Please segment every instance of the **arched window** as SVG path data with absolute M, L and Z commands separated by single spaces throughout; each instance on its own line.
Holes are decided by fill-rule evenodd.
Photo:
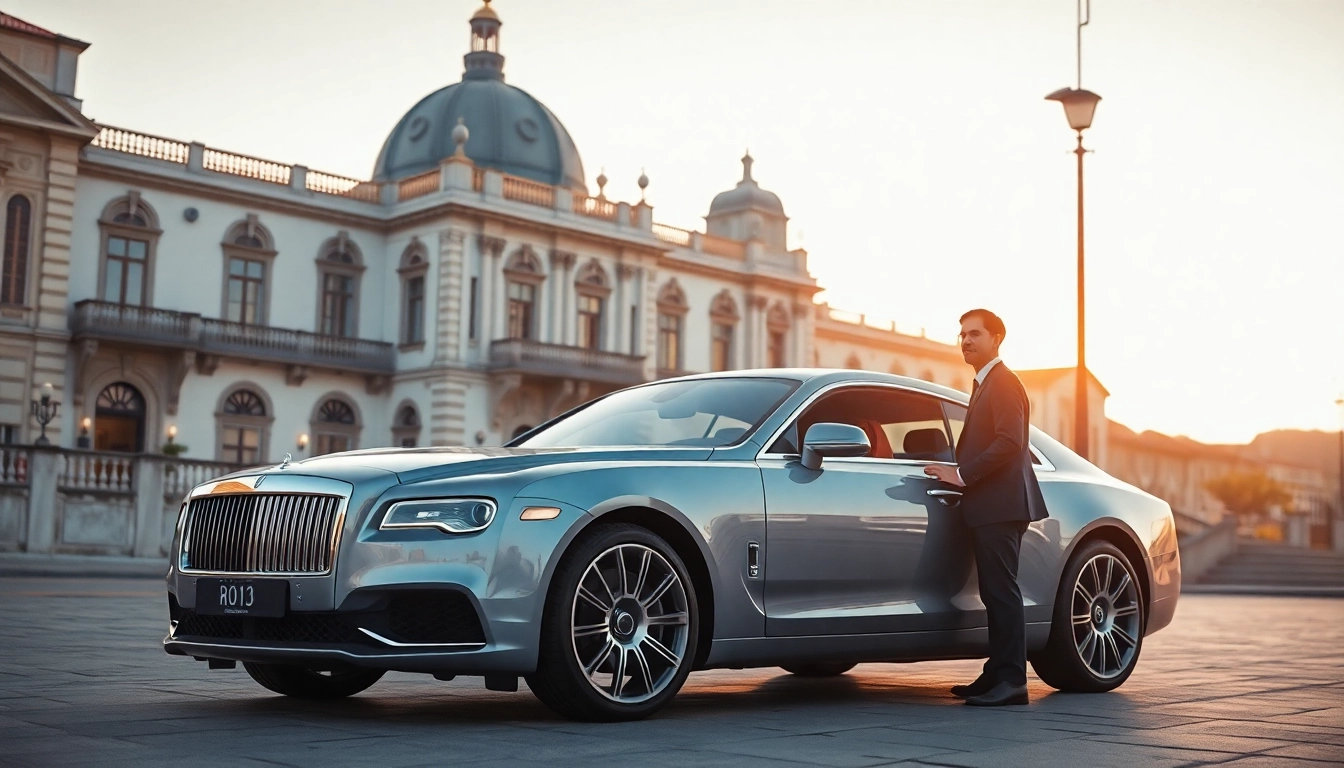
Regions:
M 596 259 L 592 259 L 579 270 L 575 280 L 575 289 L 577 296 L 577 327 L 576 346 L 592 349 L 602 349 L 605 326 L 605 308 L 606 300 L 611 290 L 611 282 L 606 271 Z
M 661 375 L 669 376 L 679 374 L 684 369 L 683 354 L 684 321 L 689 308 L 685 294 L 675 277 L 671 278 L 659 291 L 657 301 L 658 314 L 657 365 Z
M 923 380 L 932 383 L 936 383 L 936 379 L 934 371 L 930 368 L 926 368 L 923 373 L 921 377 Z
M 268 308 L 270 275 L 276 252 L 271 233 L 258 222 L 256 214 L 249 214 L 245 220 L 236 223 L 227 231 L 221 244 L 225 270 L 222 316 L 229 321 L 250 325 L 268 325 Z
M 861 360 L 857 353 L 851 353 L 846 360 L 845 367 L 854 370 L 859 370 L 863 368 L 863 365 Z
M 537 321 L 539 307 L 540 287 L 546 277 L 540 260 L 530 246 L 524 245 L 514 252 L 505 265 L 504 272 L 507 285 L 508 317 L 508 337 L 518 339 L 532 339 L 537 337 Z
M 325 335 L 344 337 L 354 337 L 358 335 L 358 307 L 360 280 L 364 267 L 361 253 L 355 243 L 349 239 L 347 232 L 343 231 L 323 244 L 317 260 L 320 290 L 319 301 L 318 332 Z
M 417 447 L 421 430 L 421 422 L 419 413 L 414 403 L 407 401 L 398 406 L 392 429 L 393 444 L 402 447 Z
M 224 393 L 216 413 L 217 433 L 217 458 L 221 461 L 234 464 L 251 465 L 265 461 L 268 454 L 269 432 L 274 416 L 261 390 L 252 384 L 235 385 Z
M 101 234 L 100 285 L 100 298 L 106 302 L 135 306 L 152 306 L 153 278 L 157 243 L 160 235 L 157 216 L 149 205 L 142 200 L 138 192 L 132 190 L 124 197 L 114 200 L 106 206 L 99 221 Z
M 905 376 L 907 371 L 899 360 L 897 360 L 892 362 L 889 368 L 889 372 L 894 375 Z
M 401 343 L 403 347 L 419 347 L 425 343 L 428 255 L 427 249 L 418 238 L 414 238 L 403 252 L 398 271 L 401 281 L 402 290 Z
M 320 401 L 311 418 L 310 426 L 314 456 L 343 451 L 352 450 L 357 447 L 360 428 L 359 416 L 353 404 L 340 395 L 333 394 L 325 397 Z
M 735 367 L 736 348 L 735 337 L 736 326 L 740 318 L 737 303 L 727 288 L 715 296 L 710 308 L 711 325 L 710 370 L 715 371 L 726 371 Z
M 99 394 L 96 400 L 94 423 L 94 449 L 102 451 L 131 452 L 142 452 L 144 447 L 146 407 L 144 398 L 137 388 L 127 382 L 116 382 L 105 387 Z
M 6 218 L 3 249 L 3 266 L 0 272 L 0 304 L 24 305 L 26 298 L 26 286 L 29 264 L 29 244 L 31 221 L 31 204 L 28 198 L 22 195 L 16 195 L 9 200 L 6 209 Z

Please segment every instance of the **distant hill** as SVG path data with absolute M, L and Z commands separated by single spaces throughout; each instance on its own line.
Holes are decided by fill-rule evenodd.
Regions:
M 1332 476 L 1339 475 L 1339 432 L 1331 432 L 1296 430 L 1276 430 L 1257 435 L 1251 443 L 1241 448 L 1241 453 L 1248 458 L 1315 468 L 1319 469 Z

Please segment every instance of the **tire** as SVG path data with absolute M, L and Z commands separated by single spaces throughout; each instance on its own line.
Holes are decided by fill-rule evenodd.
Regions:
M 1126 681 L 1137 664 L 1142 645 L 1146 617 L 1141 603 L 1142 595 L 1135 569 L 1121 550 L 1109 542 L 1094 539 L 1082 545 L 1068 561 L 1056 598 L 1049 640 L 1045 649 L 1031 657 L 1031 664 L 1038 676 L 1050 686 L 1064 692 L 1103 692 L 1115 689 Z
M 371 687 L 385 674 L 385 670 L 345 666 L 328 672 L 324 672 L 300 666 L 277 664 L 244 662 L 243 666 L 249 675 L 258 683 L 269 690 L 283 695 L 301 699 L 324 700 L 343 698 L 357 694 Z
M 666 541 L 646 529 L 631 524 L 599 524 L 565 555 L 552 580 L 544 608 L 537 672 L 524 678 L 529 687 L 544 704 L 562 716 L 583 721 L 625 721 L 645 718 L 666 704 L 684 684 L 695 658 L 699 625 L 695 589 L 681 558 Z
M 796 676 L 811 678 L 818 678 L 833 677 L 843 675 L 854 667 L 856 663 L 840 662 L 812 662 L 810 663 L 798 663 L 786 665 L 780 665 L 782 669 Z

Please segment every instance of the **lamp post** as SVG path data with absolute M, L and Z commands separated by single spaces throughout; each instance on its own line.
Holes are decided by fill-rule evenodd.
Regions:
M 1084 268 L 1085 261 L 1084 234 L 1084 155 L 1088 152 L 1083 145 L 1083 132 L 1091 126 L 1096 107 L 1101 97 L 1093 92 L 1078 88 L 1064 88 L 1048 94 L 1045 99 L 1062 103 L 1069 126 L 1076 132 L 1077 144 L 1074 150 L 1077 164 L 1077 356 L 1075 402 L 1075 429 L 1074 450 L 1086 460 L 1089 452 L 1088 395 L 1085 348 L 1085 291 Z
M 1334 401 L 1340 409 L 1341 417 L 1341 427 L 1339 435 L 1339 493 L 1338 504 L 1335 514 L 1328 518 L 1328 528 L 1331 541 L 1328 546 L 1340 547 L 1336 542 L 1342 538 L 1336 531 L 1336 527 L 1344 524 L 1344 394 Z
M 39 398 L 31 402 L 31 411 L 33 416 L 40 425 L 41 432 L 34 444 L 43 446 L 51 443 L 46 435 L 46 426 L 56 418 L 60 403 L 53 398 L 54 387 L 49 381 L 42 385 Z

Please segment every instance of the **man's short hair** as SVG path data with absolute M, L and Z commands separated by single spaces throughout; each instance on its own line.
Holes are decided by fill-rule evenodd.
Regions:
M 964 323 L 968 318 L 975 317 L 981 318 L 986 329 L 990 334 L 999 336 L 1001 341 L 1006 337 L 1006 327 L 1002 319 L 992 311 L 981 308 L 977 308 L 968 311 L 960 317 L 959 322 Z

